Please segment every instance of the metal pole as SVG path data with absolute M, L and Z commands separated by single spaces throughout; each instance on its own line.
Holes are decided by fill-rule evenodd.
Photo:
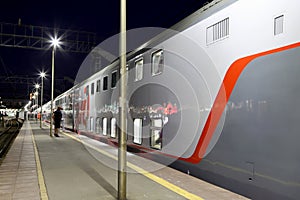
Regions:
M 36 107 L 37 112 L 36 119 L 36 123 L 38 123 L 38 109 L 39 105 L 38 96 L 38 87 L 36 87 L 36 101 L 37 109 Z
M 52 128 L 53 124 L 52 116 L 53 108 L 53 104 L 54 88 L 54 60 L 55 50 L 55 46 L 53 46 L 52 53 L 52 74 L 51 89 L 51 104 L 50 119 L 50 136 L 53 137 L 52 131 L 53 127 Z
M 38 86 L 36 89 L 36 98 L 37 110 L 39 105 L 38 96 Z
M 40 128 L 42 128 L 42 118 L 43 114 L 42 110 L 43 102 L 43 77 L 44 79 L 43 75 L 42 78 L 41 83 L 42 81 L 41 88 L 41 104 L 40 119 Z
M 126 198 L 126 175 L 127 177 L 126 171 L 127 165 L 126 151 L 127 147 L 126 140 L 126 117 L 127 113 L 126 104 L 126 52 L 126 0 L 120 0 L 121 5 L 120 14 L 120 68 L 121 82 L 120 101 L 119 99 L 120 105 L 120 115 L 121 129 L 119 137 L 118 161 L 118 199 L 121 200 L 125 200 Z

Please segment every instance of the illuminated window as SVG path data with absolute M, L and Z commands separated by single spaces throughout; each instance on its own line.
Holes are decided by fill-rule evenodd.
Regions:
M 102 132 L 103 130 L 102 134 L 104 135 L 107 135 L 107 118 L 103 118 L 102 121 Z
M 94 118 L 92 117 L 90 117 L 90 131 L 93 132 L 94 130 Z
M 279 16 L 274 19 L 274 35 L 277 35 L 283 33 L 283 29 L 284 15 L 280 15 L 282 16 Z
M 112 118 L 111 121 L 111 136 L 112 138 L 116 138 L 117 129 L 116 118 Z
M 134 132 L 133 137 L 134 135 L 133 141 L 134 143 L 141 144 L 142 142 L 142 119 L 134 119 L 134 130 L 133 130 Z
M 163 121 L 160 119 L 155 119 L 151 120 L 151 128 L 150 126 L 151 132 L 151 139 L 150 143 L 152 148 L 159 149 L 163 148 L 162 147 L 162 135 Z
M 142 80 L 143 76 L 143 58 L 141 58 L 135 61 L 135 81 L 137 81 Z
M 163 50 L 159 50 L 155 52 L 154 52 L 151 57 L 151 61 L 152 61 L 151 65 L 151 69 L 152 75 L 157 75 L 162 73 L 163 71 L 164 64 L 163 55 Z

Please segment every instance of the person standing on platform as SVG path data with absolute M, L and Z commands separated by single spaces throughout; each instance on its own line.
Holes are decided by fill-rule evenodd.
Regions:
M 59 131 L 60 126 L 62 117 L 62 111 L 61 113 L 62 108 L 58 106 L 56 112 L 55 110 L 53 114 L 54 126 L 55 130 L 54 135 L 55 137 L 59 137 L 58 133 Z
M 37 114 L 37 119 L 40 120 L 41 118 L 41 113 L 39 111 Z

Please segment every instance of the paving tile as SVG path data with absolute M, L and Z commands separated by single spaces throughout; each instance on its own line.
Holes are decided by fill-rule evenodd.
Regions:
M 21 129 L 20 133 L 15 140 L 11 148 L 5 158 L 0 167 L 0 200 L 40 200 L 39 189 L 34 149 L 31 136 L 27 131 Z
M 2 193 L 0 190 L 0 194 L 1 200 L 12 200 L 12 194 L 10 193 Z

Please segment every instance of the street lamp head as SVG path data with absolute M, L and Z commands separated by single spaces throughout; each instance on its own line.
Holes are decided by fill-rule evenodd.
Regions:
M 60 38 L 58 38 L 55 36 L 56 37 L 50 37 L 51 39 L 50 43 L 51 41 L 51 45 L 55 50 L 57 46 L 58 48 L 61 43 Z
M 40 75 L 40 77 L 44 78 L 46 75 L 46 73 L 45 72 L 41 72 Z
M 35 88 L 37 89 L 41 86 L 39 84 L 35 84 Z

